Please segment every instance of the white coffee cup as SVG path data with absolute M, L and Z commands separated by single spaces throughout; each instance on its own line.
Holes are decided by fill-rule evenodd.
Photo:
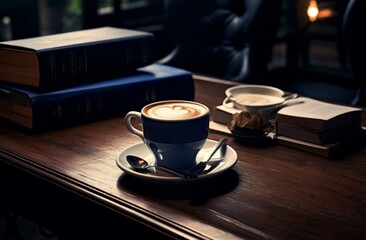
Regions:
M 196 157 L 198 153 L 202 148 L 207 139 L 209 131 L 209 122 L 210 112 L 208 107 L 198 102 L 181 100 L 169 100 L 165 101 L 161 101 L 149 104 L 142 108 L 140 112 L 132 111 L 128 112 L 125 117 L 125 124 L 128 130 L 141 138 L 154 155 L 158 166 L 162 166 L 174 170 L 184 171 L 192 167 L 196 164 Z M 137 119 L 142 129 L 135 128 L 132 123 L 132 119 Z
M 277 106 L 285 101 L 284 95 L 285 93 L 281 90 L 277 88 L 269 86 L 263 85 L 253 85 L 248 84 L 244 85 L 240 85 L 229 88 L 225 91 L 226 97 L 223 101 L 223 105 L 233 108 L 246 111 L 252 114 L 256 114 L 259 110 L 263 109 Z

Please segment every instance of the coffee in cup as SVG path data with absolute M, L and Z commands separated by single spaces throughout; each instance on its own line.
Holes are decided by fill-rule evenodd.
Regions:
M 154 155 L 158 166 L 162 166 L 174 170 L 184 171 L 196 165 L 196 157 L 198 153 L 202 148 L 207 139 L 209 130 L 209 120 L 210 112 L 208 107 L 198 102 L 181 100 L 168 100 L 166 101 L 161 101 L 149 104 L 142 108 L 140 112 L 134 111 L 128 112 L 125 117 L 125 124 L 128 130 L 141 138 Z M 141 126 L 142 131 L 133 126 L 131 121 L 134 117 Z

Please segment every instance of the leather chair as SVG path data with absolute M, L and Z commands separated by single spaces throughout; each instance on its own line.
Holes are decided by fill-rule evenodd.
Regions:
M 355 95 L 355 104 L 359 105 L 366 106 L 366 71 L 365 67 L 366 49 L 366 37 L 364 31 L 363 24 L 366 20 L 366 0 L 350 0 L 347 6 L 344 17 L 343 26 L 343 35 L 345 43 L 345 49 L 350 63 L 351 69 L 354 75 L 354 79 L 356 87 L 357 95 Z
M 172 37 L 171 42 L 176 43 L 172 52 L 157 62 L 186 69 L 196 73 L 242 83 L 260 83 L 267 72 L 267 65 L 270 59 L 279 21 L 281 8 L 281 0 L 167 0 L 165 5 L 168 35 Z
M 366 41 L 362 23 L 366 20 L 366 0 L 350 0 L 347 5 L 342 19 L 341 38 L 341 43 L 351 68 L 351 77 L 343 77 L 340 73 L 336 74 L 312 75 L 311 73 L 297 72 L 293 75 L 282 77 L 289 79 L 282 82 L 277 75 L 276 80 L 268 83 L 276 86 L 284 90 L 292 92 L 296 92 L 306 96 L 328 101 L 344 104 L 357 105 L 365 106 L 366 102 L 365 98 L 366 82 L 365 60 L 366 54 Z

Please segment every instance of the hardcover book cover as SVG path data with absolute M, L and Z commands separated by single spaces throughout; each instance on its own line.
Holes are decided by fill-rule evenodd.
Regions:
M 30 38 L 0 42 L 0 80 L 7 82 L 36 87 L 37 88 L 55 88 L 102 80 L 107 78 L 116 77 L 122 74 L 153 63 L 155 61 L 154 52 L 154 37 L 153 33 L 110 27 L 96 28 Z
M 173 99 L 194 100 L 194 84 L 191 72 L 177 68 L 159 64 L 152 64 L 141 68 L 130 74 L 122 77 L 51 91 L 38 91 L 17 87 L 7 84 L 0 84 L 0 117 L 11 123 L 34 132 L 44 131 L 113 117 L 122 116 L 130 110 L 134 110 L 139 111 L 145 105 L 155 101 Z
M 232 103 L 230 103 L 226 105 L 219 105 L 214 107 L 212 115 L 213 115 L 213 121 L 215 121 L 215 122 L 227 125 L 231 122 L 232 118 L 232 117 L 235 113 L 239 113 L 243 110 L 235 109 Z

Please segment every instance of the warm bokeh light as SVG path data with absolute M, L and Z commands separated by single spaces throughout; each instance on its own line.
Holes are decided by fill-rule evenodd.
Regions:
M 319 12 L 317 16 L 317 19 L 322 19 L 334 17 L 336 16 L 336 11 L 335 11 L 332 9 L 324 9 L 320 11 Z
M 310 21 L 313 22 L 316 20 L 318 15 L 319 11 L 316 0 L 310 0 L 310 2 L 307 10 L 307 14 L 309 18 Z

